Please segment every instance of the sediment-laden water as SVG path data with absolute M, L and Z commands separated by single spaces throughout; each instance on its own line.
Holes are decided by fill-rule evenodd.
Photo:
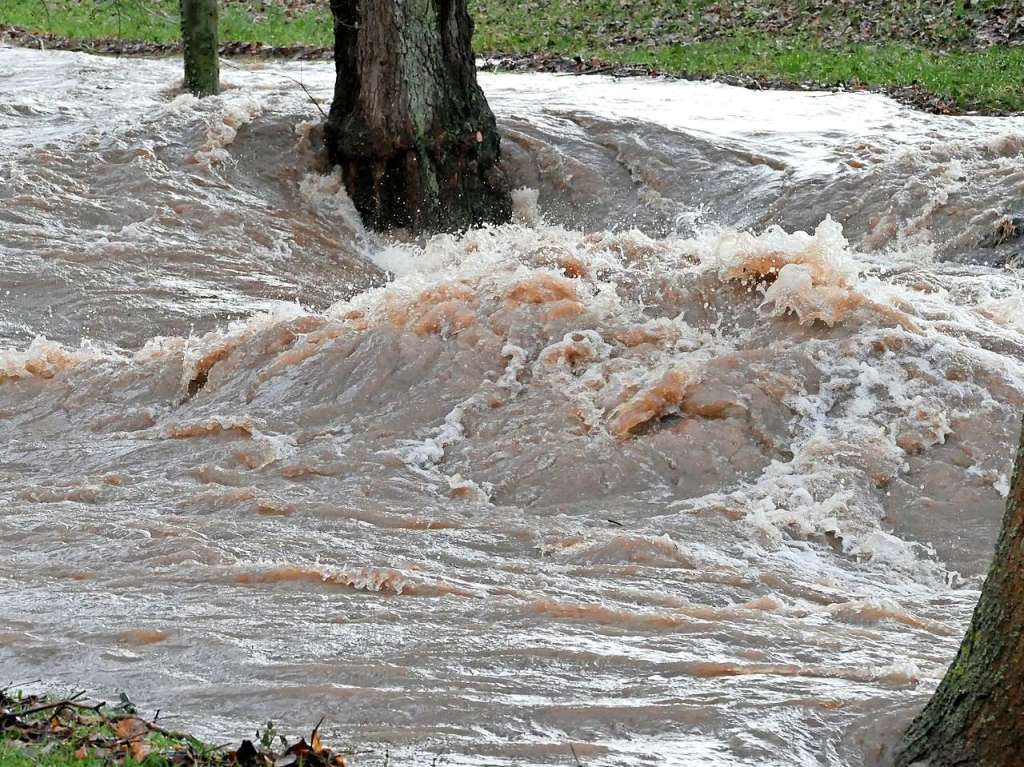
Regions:
M 0 671 L 5 680 L 44 679 L 112 696 L 123 688 L 142 707 L 216 741 L 271 718 L 287 730 L 308 729 L 325 715 L 325 735 L 370 750 L 357 763 L 513 765 L 871 765 L 941 678 L 972 610 L 999 523 L 1024 394 L 1024 295 L 1011 244 L 980 248 L 1004 216 L 1024 207 L 1024 119 L 928 117 L 876 95 L 756 92 L 709 84 L 535 75 L 485 75 L 482 80 L 503 131 L 506 162 L 516 185 L 517 224 L 414 243 L 364 232 L 337 178 L 317 172 L 316 110 L 291 77 L 328 101 L 334 74 L 328 64 L 253 65 L 225 71 L 226 93 L 201 102 L 177 92 L 179 63 L 0 48 Z

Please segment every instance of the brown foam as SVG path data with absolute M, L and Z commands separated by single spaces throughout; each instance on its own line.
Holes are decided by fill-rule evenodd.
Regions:
M 476 322 L 476 297 L 474 288 L 465 281 L 454 281 L 442 284 L 421 292 L 414 299 L 390 299 L 386 308 L 386 316 L 389 322 L 395 326 L 412 329 L 416 333 L 423 336 L 464 330 Z
M 688 396 L 682 404 L 682 411 L 688 415 L 708 419 L 715 420 L 733 417 L 742 417 L 746 415 L 747 409 L 743 404 L 731 399 L 716 399 L 710 396 Z
M 576 303 L 576 285 L 569 279 L 548 274 L 540 273 L 518 282 L 505 292 L 505 301 L 511 304 L 549 304 L 561 301 Z
M 679 337 L 679 331 L 672 327 L 659 325 L 655 326 L 641 325 L 633 325 L 626 328 L 614 331 L 611 336 L 617 341 L 627 347 L 632 348 L 646 344 L 659 345 L 675 342 Z
M 410 325 L 417 335 L 425 336 L 461 331 L 473 325 L 476 320 L 476 312 L 469 304 L 459 301 L 449 301 L 432 306 Z
M 634 611 L 588 603 L 563 601 L 551 599 L 541 599 L 528 603 L 525 608 L 530 612 L 562 620 L 578 621 L 601 625 L 622 626 L 651 630 L 690 631 L 701 630 L 701 625 L 694 622 L 692 618 L 697 616 L 686 615 L 679 611 L 668 612 L 663 610 L 645 611 Z
M 833 679 L 843 679 L 856 682 L 882 682 L 899 686 L 916 686 L 918 679 L 910 673 L 891 669 L 881 669 L 877 672 L 864 668 L 809 666 L 788 663 L 749 663 L 706 661 L 693 661 L 679 664 L 678 670 L 691 676 L 705 678 L 760 675 L 792 677 L 803 677 Z
M 0 383 L 19 380 L 28 376 L 44 380 L 52 379 L 62 372 L 71 369 L 89 357 L 88 353 L 72 351 L 56 343 L 43 340 L 41 343 L 33 343 L 24 354 L 17 354 L 9 361 L 0 356 Z
M 875 624 L 880 622 L 889 621 L 920 630 L 940 636 L 956 636 L 958 632 L 941 623 L 921 618 L 905 611 L 882 604 L 864 603 L 841 603 L 829 607 L 829 613 L 836 617 L 855 623 Z
M 287 369 L 304 361 L 318 352 L 326 343 L 339 337 L 349 330 L 348 326 L 341 324 L 321 322 L 319 326 L 307 333 L 298 337 L 293 345 L 288 348 L 281 350 L 277 357 L 264 368 L 258 375 L 256 380 L 261 383 L 281 374 Z
M 582 303 L 574 300 L 558 300 L 545 305 L 544 318 L 550 320 L 571 319 L 585 313 L 585 308 Z
M 263 516 L 288 516 L 298 511 L 294 505 L 286 502 L 269 499 L 257 499 L 254 508 L 256 513 Z
M 124 630 L 117 635 L 117 639 L 121 642 L 133 645 L 148 645 L 163 642 L 171 636 L 169 632 L 161 630 L 147 629 Z
M 779 271 L 787 264 L 793 262 L 793 255 L 782 251 L 771 251 L 766 253 L 750 254 L 738 258 L 739 262 L 725 270 L 724 277 L 729 280 L 735 280 L 743 282 L 754 280 L 771 283 L 777 276 Z
M 540 267 L 557 268 L 564 276 L 574 279 L 584 278 L 589 274 L 586 264 L 577 256 L 563 249 L 549 246 L 543 246 L 536 249 L 529 254 L 529 259 L 534 266 Z
M 582 341 L 567 340 L 551 346 L 544 350 L 540 358 L 545 363 L 551 365 L 565 365 L 569 367 L 575 367 L 578 363 L 589 361 L 595 357 L 592 344 Z
M 586 277 L 588 274 L 587 266 L 581 260 L 574 256 L 567 256 L 558 260 L 558 266 L 565 276 L 571 278 L 576 279 Z
M 668 372 L 656 383 L 641 390 L 614 410 L 609 425 L 609 431 L 617 437 L 625 438 L 633 434 L 636 430 L 654 420 L 658 419 L 679 408 L 694 382 L 693 377 L 688 372 L 676 369 Z
M 342 475 L 346 473 L 346 468 L 339 464 L 295 464 L 284 466 L 280 470 L 280 476 L 290 479 L 295 479 L 303 477 L 314 476 L 334 477 Z
M 267 570 L 240 574 L 235 579 L 239 584 L 252 585 L 283 583 L 300 583 L 385 594 L 411 596 L 440 596 L 445 595 L 472 596 L 472 592 L 449 584 L 438 582 L 420 582 L 407 579 L 401 572 L 387 568 L 364 568 L 354 572 L 332 573 L 309 568 L 293 567 L 280 567 Z
M 174 439 L 182 439 L 225 434 L 233 434 L 249 438 L 253 436 L 256 430 L 254 426 L 247 420 L 223 419 L 214 418 L 206 420 L 166 424 L 162 429 L 163 436 Z

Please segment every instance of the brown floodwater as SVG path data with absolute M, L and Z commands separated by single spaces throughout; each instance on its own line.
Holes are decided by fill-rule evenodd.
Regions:
M 1011 244 L 980 248 L 1004 216 L 1024 207 L 1024 118 L 930 117 L 873 94 L 754 92 L 716 84 L 512 74 L 481 77 L 503 132 L 506 165 L 517 186 L 515 224 L 420 241 L 365 232 L 337 177 L 317 172 L 316 111 L 291 77 L 326 102 L 334 79 L 330 64 L 260 64 L 225 71 L 226 93 L 200 102 L 178 92 L 178 62 L 0 48 L 0 675 L 129 696 L 170 724 L 221 742 L 270 719 L 294 733 L 325 717 L 325 735 L 363 751 L 354 764 L 547 765 L 873 765 L 940 680 L 970 615 L 998 527 L 1024 395 L 1024 295 Z

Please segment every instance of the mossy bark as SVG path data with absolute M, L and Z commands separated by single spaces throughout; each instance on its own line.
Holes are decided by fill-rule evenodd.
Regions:
M 349 193 L 366 224 L 380 231 L 400 227 L 418 231 L 455 231 L 482 224 L 506 222 L 512 215 L 508 186 L 499 166 L 500 144 L 494 117 L 477 82 L 474 56 L 471 48 L 472 24 L 464 0 L 332 0 L 337 75 L 334 99 L 324 133 L 330 162 L 340 167 Z
M 957 656 L 932 699 L 908 729 L 895 762 L 896 767 L 907 767 L 918 764 L 933 767 L 1019 767 L 1024 764 L 1024 435 L 1023 431 L 1016 455 L 1010 493 L 994 559 L 970 626 Z
M 219 71 L 218 0 L 180 0 L 180 10 L 184 56 L 184 84 L 186 89 L 195 95 L 201 97 L 219 93 Z

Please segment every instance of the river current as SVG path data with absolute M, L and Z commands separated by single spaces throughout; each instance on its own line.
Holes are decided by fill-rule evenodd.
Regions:
M 1013 266 L 1022 246 L 983 247 L 1007 216 L 1024 209 L 1024 118 L 931 117 L 874 94 L 748 91 L 718 84 L 533 74 L 483 74 L 481 81 L 501 125 L 506 166 L 517 187 L 515 224 L 420 241 L 365 232 L 338 178 L 319 167 L 317 110 L 295 80 L 327 104 L 334 74 L 330 63 L 237 64 L 224 71 L 225 94 L 200 101 L 180 93 L 179 61 L 0 48 L 0 675 L 12 681 L 44 680 L 116 699 L 119 690 L 169 725 L 222 741 L 269 719 L 295 734 L 325 717 L 324 737 L 355 747 L 354 764 L 838 766 L 874 764 L 942 678 L 972 611 L 999 526 L 1024 397 L 1024 284 Z

